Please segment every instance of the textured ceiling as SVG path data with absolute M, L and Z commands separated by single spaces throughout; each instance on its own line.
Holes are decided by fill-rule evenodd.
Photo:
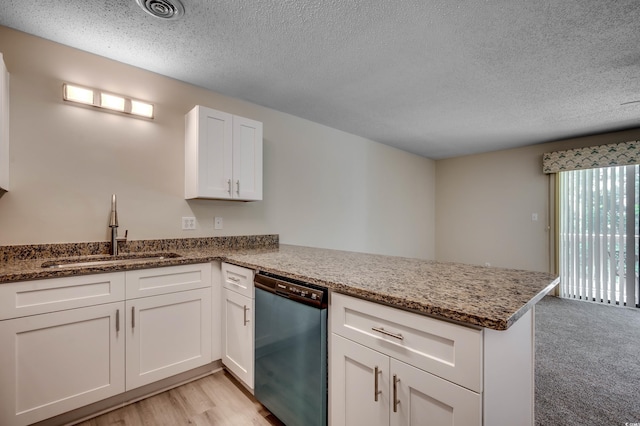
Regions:
M 640 0 L 397 0 L 182 0 L 186 11 L 180 21 L 162 21 L 143 12 L 133 0 L 0 0 L 0 24 L 271 108 L 279 110 L 434 159 L 496 150 L 609 131 L 640 127 L 640 103 L 620 104 L 640 100 Z

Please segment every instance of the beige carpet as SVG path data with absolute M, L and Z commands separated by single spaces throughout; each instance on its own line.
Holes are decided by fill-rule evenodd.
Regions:
M 583 426 L 623 425 L 628 422 L 640 424 L 640 309 L 609 306 L 547 296 L 536 307 L 536 426 L 578 425 Z

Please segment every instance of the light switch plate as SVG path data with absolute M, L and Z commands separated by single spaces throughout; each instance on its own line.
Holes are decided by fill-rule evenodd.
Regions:
M 223 229 L 223 218 L 221 217 L 215 217 L 214 220 L 214 229 Z

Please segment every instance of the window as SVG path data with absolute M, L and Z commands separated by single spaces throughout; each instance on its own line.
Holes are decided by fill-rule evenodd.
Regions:
M 638 211 L 639 165 L 626 166 L 606 167 L 582 170 L 564 171 L 559 173 L 560 184 L 559 261 L 561 284 L 561 296 L 604 303 L 639 307 L 638 266 Z

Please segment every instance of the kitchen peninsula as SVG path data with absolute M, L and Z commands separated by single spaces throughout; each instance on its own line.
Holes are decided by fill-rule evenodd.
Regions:
M 507 269 L 388 256 L 295 246 L 281 245 L 279 249 L 262 253 L 231 252 L 225 255 L 226 261 L 250 268 L 287 276 L 325 286 L 334 291 L 409 310 L 471 325 L 498 330 L 506 330 L 557 284 L 557 277 L 546 273 Z
M 353 339 L 352 346 L 382 344 L 378 351 L 388 351 L 398 347 L 393 338 L 372 340 L 368 333 L 344 337 L 356 328 L 353 324 L 339 324 L 339 319 L 363 321 L 387 313 L 393 317 L 382 318 L 386 325 L 396 325 L 406 333 L 406 346 L 434 336 L 443 328 L 465 334 L 463 347 L 458 347 L 458 337 L 436 337 L 442 353 L 437 356 L 429 355 L 427 350 L 406 347 L 396 354 L 390 353 L 391 362 L 405 361 L 429 372 L 429 377 L 471 396 L 471 408 L 467 410 L 478 424 L 500 424 L 496 421 L 527 405 L 523 418 L 533 419 L 533 306 L 557 284 L 557 278 L 547 273 L 514 270 L 295 246 L 279 245 L 277 236 L 258 236 L 129 242 L 122 252 L 171 252 L 180 256 L 148 261 L 64 268 L 43 268 L 41 263 L 70 255 L 85 256 L 91 251 L 101 253 L 103 243 L 5 247 L 0 252 L 0 289 L 7 283 L 115 272 L 224 261 L 247 268 L 301 280 L 326 287 L 332 291 L 330 353 L 329 363 L 335 375 L 340 364 L 335 357 L 339 341 Z M 330 410 L 350 410 L 334 402 Z M 334 424 L 340 424 L 339 416 L 332 417 Z M 458 365 L 458 358 L 465 358 L 464 365 Z M 448 353 L 455 355 L 455 359 L 447 360 Z M 438 365 L 429 370 L 436 360 Z

